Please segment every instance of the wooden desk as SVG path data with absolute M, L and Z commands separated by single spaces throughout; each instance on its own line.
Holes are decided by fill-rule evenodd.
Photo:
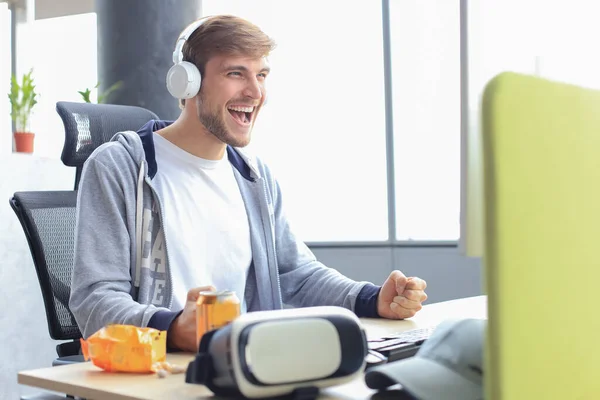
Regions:
M 185 384 L 184 374 L 175 374 L 160 380 L 155 374 L 138 374 L 106 373 L 89 362 L 25 371 L 18 373 L 18 383 L 90 399 L 116 399 L 120 400 L 141 399 L 216 399 L 212 392 L 202 385 Z M 385 334 L 439 324 L 443 319 L 472 317 L 484 319 L 487 315 L 487 300 L 485 296 L 474 297 L 427 305 L 411 320 L 395 321 L 379 319 L 362 319 L 369 338 L 381 336 Z M 368 399 L 374 392 L 365 385 L 364 380 L 360 378 L 346 384 L 324 389 L 319 399 Z M 187 366 L 193 354 L 169 354 L 167 360 L 172 363 Z

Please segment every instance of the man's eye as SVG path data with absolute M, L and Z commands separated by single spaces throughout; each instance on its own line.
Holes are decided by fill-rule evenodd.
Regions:
M 229 72 L 228 75 L 231 76 L 241 76 L 241 73 L 237 71 L 231 71 L 233 72 Z
M 266 80 L 267 74 L 265 73 L 259 73 L 261 74 L 256 75 L 260 78 L 264 80 L 265 78 Z

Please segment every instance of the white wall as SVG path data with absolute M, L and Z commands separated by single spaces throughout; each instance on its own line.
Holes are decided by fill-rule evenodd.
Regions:
M 56 356 L 55 345 L 61 342 L 50 340 L 40 288 L 27 242 L 18 219 L 7 202 L 14 192 L 28 190 L 71 190 L 74 180 L 74 169 L 64 166 L 58 159 L 49 159 L 25 154 L 11 153 L 11 149 L 3 143 L 0 149 L 0 219 L 3 223 L 0 232 L 0 257 L 2 264 L 0 271 L 0 280 L 3 284 L 0 293 L 0 344 L 0 399 L 17 399 L 22 395 L 38 392 L 37 389 L 17 385 L 17 372 L 21 370 L 51 366 L 52 361 Z

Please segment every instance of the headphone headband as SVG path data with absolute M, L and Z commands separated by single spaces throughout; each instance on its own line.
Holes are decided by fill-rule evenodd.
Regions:
M 175 49 L 173 53 L 172 59 L 174 64 L 177 64 L 183 61 L 183 48 L 185 41 L 187 41 L 194 31 L 200 27 L 204 22 L 207 17 L 195 21 L 189 25 L 181 34 L 178 39 L 176 43 Z

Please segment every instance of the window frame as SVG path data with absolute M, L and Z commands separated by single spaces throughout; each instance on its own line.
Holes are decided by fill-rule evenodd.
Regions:
M 312 248 L 395 248 L 399 247 L 440 248 L 459 248 L 460 238 L 456 240 L 397 240 L 396 229 L 397 224 L 396 197 L 394 139 L 393 99 L 392 82 L 390 0 L 382 0 L 383 58 L 384 76 L 386 156 L 388 219 L 388 240 L 381 241 L 306 241 L 307 245 Z M 459 35 L 460 57 L 460 106 L 461 122 L 460 126 L 461 142 L 461 170 L 465 159 L 466 144 L 465 140 L 468 127 L 469 106 L 468 97 L 469 83 L 468 64 L 468 0 L 459 0 L 459 21 L 460 31 Z M 460 236 L 464 232 L 461 225 Z M 461 186 L 466 183 L 461 181 Z

